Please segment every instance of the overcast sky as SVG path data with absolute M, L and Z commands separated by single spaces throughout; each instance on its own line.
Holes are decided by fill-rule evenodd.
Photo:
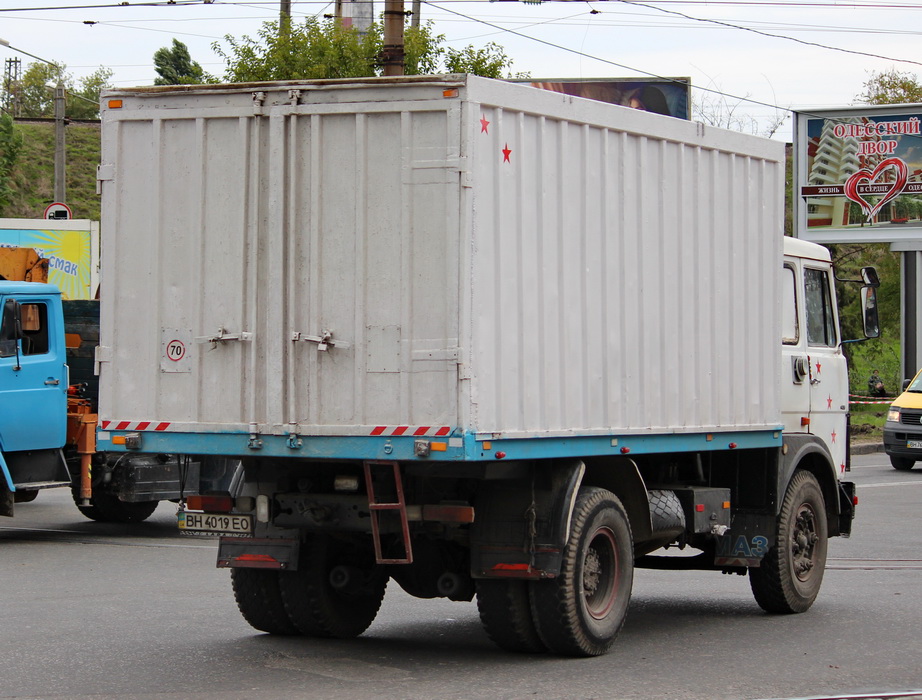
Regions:
M 745 96 L 780 109 L 851 105 L 871 71 L 896 69 L 922 74 L 922 55 L 917 50 L 922 29 L 922 6 L 899 2 L 787 2 L 763 0 L 748 2 L 665 1 L 640 3 L 615 2 L 547 2 L 539 4 L 477 0 L 423 3 L 421 17 L 432 21 L 453 47 L 497 41 L 514 61 L 513 69 L 541 78 L 690 76 L 693 86 L 710 88 L 731 95 L 725 98 L 710 94 L 709 101 L 725 99 L 739 112 L 766 121 L 778 112 L 769 106 L 737 102 Z M 176 38 L 184 42 L 205 70 L 220 77 L 224 66 L 210 46 L 225 35 L 255 35 L 264 21 L 278 18 L 279 2 L 256 3 L 233 0 L 144 6 L 133 1 L 118 7 L 118 0 L 3 0 L 0 4 L 0 36 L 18 49 L 64 64 L 77 79 L 103 66 L 113 69 L 116 87 L 151 84 L 156 76 L 152 63 L 153 53 Z M 333 11 L 329 3 L 291 1 L 294 19 Z M 0 45 L 0 58 L 20 57 L 27 64 L 31 59 Z M 790 118 L 774 137 L 791 140 Z M 383 0 L 374 3 L 376 15 L 383 11 Z M 704 20 L 713 20 L 742 28 L 718 25 Z

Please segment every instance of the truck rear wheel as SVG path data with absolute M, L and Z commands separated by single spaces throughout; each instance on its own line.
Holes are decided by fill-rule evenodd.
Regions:
M 777 521 L 776 543 L 763 558 L 760 567 L 749 569 L 750 585 L 757 603 L 767 612 L 787 614 L 804 612 L 812 605 L 821 587 L 827 557 L 828 531 L 824 498 L 816 478 L 807 471 L 797 470 L 787 489 Z
M 622 504 L 616 496 L 607 490 L 593 487 L 585 487 L 580 490 L 573 512 L 569 539 L 565 548 L 560 574 L 555 579 L 531 582 L 532 612 L 539 636 L 551 651 L 560 654 L 579 656 L 598 656 L 608 651 L 625 621 L 631 592 L 633 575 L 633 547 L 630 525 Z
M 298 630 L 289 618 L 282 600 L 279 581 L 280 572 L 276 570 L 262 569 L 232 568 L 231 573 L 232 586 L 239 610 L 247 622 L 255 629 L 275 635 L 297 635 Z
M 532 617 L 528 582 L 523 580 L 484 580 L 477 581 L 477 606 L 482 624 L 489 638 L 501 648 L 512 652 L 537 653 L 546 651 L 547 647 L 541 640 Z
M 371 543 L 352 539 L 334 539 L 327 535 L 319 534 L 310 537 L 301 549 L 298 571 L 281 573 L 279 577 L 281 595 L 288 617 L 299 631 L 306 636 L 345 638 L 358 636 L 368 628 L 376 616 L 382 602 L 388 577 L 383 567 L 376 564 Z

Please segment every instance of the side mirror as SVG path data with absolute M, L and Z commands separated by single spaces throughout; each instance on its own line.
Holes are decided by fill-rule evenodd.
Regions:
M 905 392 L 908 388 L 910 384 L 911 380 L 909 379 L 904 379 L 902 383 L 902 391 Z
M 861 288 L 861 295 L 862 315 L 864 330 L 865 338 L 876 338 L 880 337 L 879 319 L 876 298 L 876 288 L 872 286 L 865 286 Z M 873 268 L 864 268 L 869 269 L 873 270 Z
M 23 336 L 21 314 L 21 307 L 18 301 L 14 299 L 7 299 L 3 307 L 2 318 L 2 322 L 0 322 L 0 340 L 20 340 Z
M 875 288 L 880 286 L 880 283 L 876 268 L 872 267 L 865 267 L 861 269 L 861 276 L 864 284 Z

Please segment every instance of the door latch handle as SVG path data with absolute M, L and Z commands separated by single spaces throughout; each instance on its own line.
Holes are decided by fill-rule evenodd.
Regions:
M 50 386 L 56 386 L 60 385 L 60 380 L 53 378 L 49 378 L 45 380 L 44 384 Z

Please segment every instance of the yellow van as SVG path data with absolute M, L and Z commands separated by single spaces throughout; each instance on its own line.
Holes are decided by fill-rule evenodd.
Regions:
M 884 447 L 894 468 L 900 470 L 911 470 L 917 460 L 922 460 L 922 370 L 920 370 L 891 405 L 883 431 Z

